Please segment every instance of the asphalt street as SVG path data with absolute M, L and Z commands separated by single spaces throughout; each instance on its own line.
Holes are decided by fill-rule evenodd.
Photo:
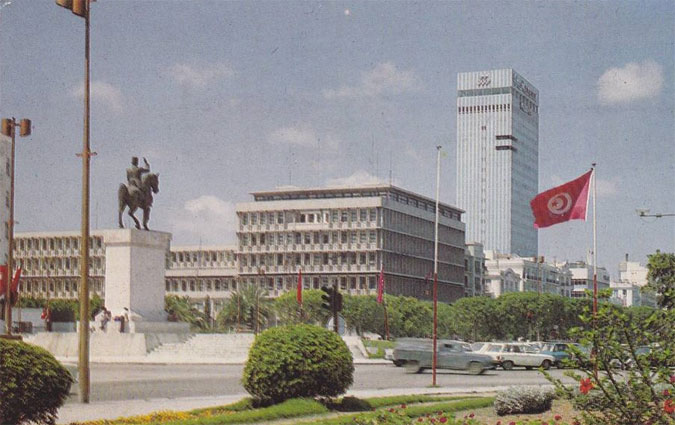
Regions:
M 91 364 L 91 401 L 110 401 L 192 397 L 240 395 L 245 393 L 241 380 L 243 365 L 158 365 L 136 364 Z M 487 390 L 492 387 L 500 387 L 514 385 L 535 385 L 548 384 L 544 376 L 535 370 L 514 369 L 510 371 L 499 370 L 491 371 L 477 376 L 457 371 L 439 370 L 437 374 L 437 384 L 443 388 L 470 392 L 476 389 Z M 431 371 L 427 370 L 420 374 L 409 374 L 402 368 L 398 368 L 392 365 L 355 365 L 354 383 L 349 390 L 399 390 L 409 388 L 422 388 L 430 386 L 432 381 Z M 67 403 L 76 403 L 77 383 L 73 387 L 74 394 Z M 560 370 L 550 370 L 553 377 L 562 377 L 564 372 Z

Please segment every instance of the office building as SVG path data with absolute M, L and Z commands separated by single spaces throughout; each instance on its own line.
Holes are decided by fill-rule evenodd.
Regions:
M 572 273 L 566 269 L 554 263 L 546 262 L 544 257 L 522 257 L 511 254 L 504 254 L 488 250 L 486 254 L 486 292 L 495 298 L 507 292 L 529 292 L 546 293 L 568 297 L 572 297 Z
M 433 271 L 435 200 L 390 185 L 355 187 L 304 189 L 282 189 L 252 193 L 254 201 L 237 204 L 239 278 L 242 283 L 263 285 L 269 290 L 289 290 L 297 281 L 298 270 L 302 270 L 305 287 L 314 289 L 337 283 L 340 289 L 355 294 L 375 294 L 380 270 L 384 270 L 387 293 L 426 299 L 432 299 L 432 281 L 429 277 Z M 461 210 L 446 204 L 440 204 L 439 235 L 439 301 L 454 301 L 464 295 L 464 225 L 461 221 Z
M 467 240 L 481 243 L 485 249 L 527 257 L 537 256 L 538 234 L 534 226 L 529 202 L 538 193 L 538 112 L 539 94 L 536 88 L 512 69 L 458 73 L 457 97 L 457 206 L 465 211 Z

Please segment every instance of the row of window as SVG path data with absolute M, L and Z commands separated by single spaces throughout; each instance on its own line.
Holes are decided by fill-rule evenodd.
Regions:
M 364 208 L 360 209 L 339 209 L 308 211 L 290 211 L 268 212 L 243 212 L 239 214 L 241 225 L 272 224 L 297 223 L 314 223 L 363 222 L 375 222 L 377 219 L 377 210 L 374 208 Z
M 60 279 L 55 281 L 53 280 L 45 281 L 47 280 L 33 281 L 21 281 L 20 286 L 22 291 L 30 293 L 39 293 L 74 292 L 78 292 L 79 280 L 77 279 L 70 279 L 62 280 Z M 103 282 L 99 280 L 94 280 L 89 282 L 90 290 L 99 293 L 103 291 Z
M 234 261 L 234 253 L 231 251 L 178 251 L 170 253 L 172 263 L 188 263 L 201 264 L 217 262 L 230 262 Z
M 332 285 L 333 283 L 337 283 L 341 290 L 353 289 L 372 290 L 376 289 L 377 281 L 377 276 L 372 275 L 368 276 L 312 276 L 303 278 L 303 289 L 318 289 L 322 286 Z M 236 291 L 238 285 L 236 280 L 232 279 L 196 279 L 184 280 L 168 279 L 165 284 L 167 292 L 185 292 Z M 255 285 L 267 290 L 289 290 L 296 287 L 297 283 L 297 277 L 293 276 L 291 277 L 274 277 L 244 278 L 241 283 L 245 285 Z
M 261 266 L 308 265 L 375 265 L 377 262 L 377 254 L 374 252 L 363 253 L 365 252 L 332 252 L 334 253 L 276 254 L 261 255 L 249 254 L 250 255 L 243 254 L 240 258 L 240 265 L 244 267 L 248 266 L 255 267 Z
M 79 259 L 76 257 L 67 257 L 65 258 L 58 257 L 54 258 L 21 258 L 17 259 L 19 266 L 20 267 L 27 272 L 44 270 L 55 271 L 74 271 L 79 270 Z M 89 265 L 90 269 L 102 269 L 105 263 L 102 257 L 91 257 Z
M 481 113 L 492 112 L 511 111 L 511 104 L 492 104 L 490 105 L 465 106 L 458 107 L 458 113 L 460 114 Z
M 28 250 L 33 249 L 40 250 L 71 249 L 78 249 L 80 237 L 57 237 L 55 238 L 18 238 L 16 242 L 20 250 Z M 91 237 L 89 240 L 90 249 L 99 249 L 103 247 L 103 241 L 101 237 Z
M 306 232 L 268 233 L 245 233 L 240 236 L 240 246 L 287 245 L 315 244 L 360 243 L 377 243 L 377 233 L 374 229 L 370 231 L 362 231 Z
M 223 279 L 209 279 L 187 280 L 167 279 L 165 283 L 166 287 L 166 291 L 177 292 L 201 292 L 205 291 L 209 292 L 214 291 L 222 291 L 237 290 L 237 283 L 235 279 L 229 279 L 225 278 Z

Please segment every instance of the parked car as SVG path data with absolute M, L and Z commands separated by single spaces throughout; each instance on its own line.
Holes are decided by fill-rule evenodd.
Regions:
M 490 344 L 487 342 L 475 342 L 471 344 L 470 344 L 472 351 L 477 352 L 481 350 L 486 344 Z
M 491 357 L 483 354 L 478 354 L 470 351 L 466 351 L 464 347 L 465 342 L 448 340 L 437 340 L 437 369 L 466 370 L 473 374 L 482 374 L 485 370 L 494 368 L 496 365 Z M 394 364 L 398 363 L 406 368 L 410 373 L 418 373 L 424 370 L 432 367 L 432 341 L 428 339 L 406 339 L 401 341 L 397 341 L 397 346 L 394 350 Z
M 558 368 L 564 368 L 564 360 L 571 358 L 571 354 L 567 351 L 570 346 L 574 346 L 579 349 L 587 353 L 590 353 L 590 350 L 580 344 L 567 342 L 547 342 L 539 353 L 552 356 L 555 358 L 555 366 Z
M 529 370 L 535 367 L 541 367 L 547 370 L 555 363 L 555 358 L 549 355 L 537 353 L 535 349 L 523 343 L 489 343 L 482 348 L 480 353 L 487 354 L 505 370 L 509 370 L 516 366 L 523 367 Z

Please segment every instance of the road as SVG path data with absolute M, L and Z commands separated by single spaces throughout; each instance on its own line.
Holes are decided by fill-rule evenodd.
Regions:
M 231 395 L 246 394 L 241 382 L 243 365 L 154 365 L 132 364 L 91 364 L 91 401 L 105 401 Z M 470 391 L 475 388 L 484 388 L 514 385 L 535 385 L 548 383 L 541 373 L 535 370 L 514 369 L 510 371 L 498 370 L 476 376 L 454 371 L 439 370 L 437 374 L 437 384 L 444 388 Z M 350 390 L 370 390 L 424 388 L 431 385 L 432 378 L 431 371 L 426 371 L 420 374 L 407 374 L 403 368 L 397 368 L 392 365 L 377 365 L 355 365 L 354 382 Z M 562 377 L 562 370 L 550 370 L 554 377 Z M 68 402 L 73 403 L 77 401 L 77 396 L 73 395 Z M 76 384 L 73 391 L 77 391 Z

